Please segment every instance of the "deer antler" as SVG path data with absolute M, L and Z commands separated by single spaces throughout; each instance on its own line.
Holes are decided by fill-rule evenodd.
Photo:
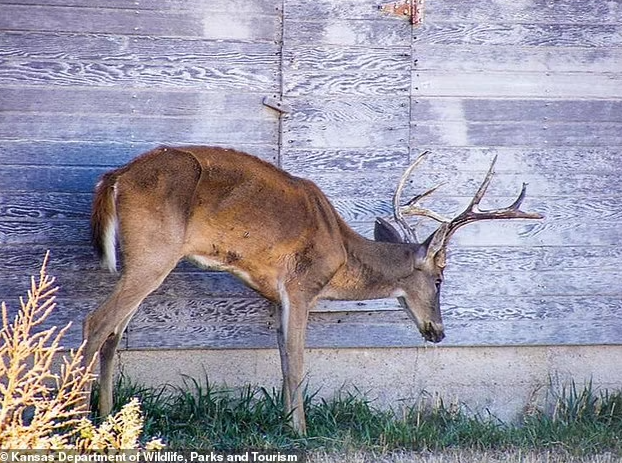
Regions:
M 431 151 L 425 151 L 406 169 L 399 182 L 393 198 L 393 208 L 394 220 L 400 227 L 404 233 L 406 241 L 412 243 L 418 243 L 415 231 L 408 223 L 403 215 L 417 215 L 430 218 L 439 222 L 450 222 L 448 219 L 430 210 L 416 205 L 420 200 L 428 196 L 437 190 L 443 184 L 440 184 L 421 194 L 414 197 L 404 205 L 400 205 L 403 190 L 412 172 L 424 159 Z
M 513 203 L 507 207 L 498 209 L 488 210 L 483 210 L 479 208 L 480 202 L 486 192 L 494 174 L 494 167 L 497 160 L 497 156 L 495 156 L 485 177 L 478 190 L 466 209 L 460 214 L 449 222 L 444 240 L 445 245 L 456 230 L 461 227 L 469 223 L 481 220 L 504 219 L 542 219 L 544 216 L 538 213 L 525 212 L 520 209 L 521 204 L 525 197 L 527 184 L 523 182 L 522 187 L 519 195 Z
M 404 233 L 407 242 L 414 243 L 418 242 L 414 229 L 409 225 L 404 216 L 409 215 L 417 215 L 430 218 L 443 224 L 444 234 L 442 241 L 442 250 L 446 247 L 450 238 L 457 229 L 469 223 L 481 220 L 504 219 L 542 219 L 543 215 L 537 213 L 525 212 L 519 209 L 525 197 L 527 184 L 523 183 L 520 194 L 512 204 L 504 208 L 489 210 L 483 210 L 478 207 L 485 194 L 494 174 L 494 168 L 498 156 L 494 157 L 485 177 L 467 208 L 460 214 L 453 219 L 449 219 L 435 212 L 417 205 L 419 201 L 436 191 L 442 184 L 438 185 L 423 193 L 414 197 L 404 205 L 400 205 L 402 192 L 412 172 L 430 152 L 425 150 L 406 170 L 399 181 L 393 200 L 394 219 Z M 444 256 L 440 255 L 440 260 L 444 261 Z

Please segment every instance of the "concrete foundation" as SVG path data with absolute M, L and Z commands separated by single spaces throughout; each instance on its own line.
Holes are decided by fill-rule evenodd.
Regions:
M 473 347 L 445 348 L 439 347 L 384 349 L 311 349 L 306 352 L 307 377 L 310 391 L 319 391 L 320 396 L 329 397 L 341 389 L 358 391 L 381 406 L 399 407 L 402 403 L 411 404 L 420 399 L 442 397 L 445 403 L 454 402 L 462 404 L 474 413 L 491 414 L 504 421 L 513 420 L 530 407 L 542 406 L 552 385 L 554 390 L 573 381 L 581 387 L 590 381 L 595 389 L 622 390 L 622 346 L 542 346 L 538 347 Z M 249 384 L 267 387 L 280 387 L 281 377 L 278 350 L 125 350 L 119 352 L 118 368 L 136 382 L 148 385 L 181 384 L 183 374 L 204 382 L 207 376 L 212 384 L 233 387 Z

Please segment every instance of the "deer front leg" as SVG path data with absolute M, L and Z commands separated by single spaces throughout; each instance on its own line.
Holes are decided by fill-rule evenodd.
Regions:
M 293 429 L 302 435 L 306 434 L 306 422 L 304 408 L 304 400 L 302 392 L 303 387 L 305 338 L 308 314 L 308 305 L 302 302 L 292 303 L 288 294 L 283 291 L 281 295 L 281 303 L 279 313 L 279 322 L 277 332 L 278 345 L 280 353 L 283 382 L 283 394 L 285 410 L 290 418 Z

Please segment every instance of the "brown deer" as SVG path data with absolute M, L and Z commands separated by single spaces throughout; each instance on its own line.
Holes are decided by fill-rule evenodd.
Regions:
M 432 193 L 434 188 L 402 205 L 400 199 L 407 179 L 426 153 L 419 157 L 404 173 L 393 199 L 394 218 L 405 237 L 384 219 L 376 220 L 375 241 L 362 237 L 348 226 L 318 187 L 310 181 L 292 176 L 269 163 L 242 152 L 214 147 L 189 146 L 185 147 L 159 147 L 138 157 L 127 165 L 104 175 L 96 188 L 91 221 L 94 246 L 106 267 L 112 271 L 116 269 L 115 244 L 119 238 L 123 256 L 123 270 L 115 289 L 105 302 L 87 317 L 84 324 L 86 342 L 85 363 L 90 362 L 100 352 L 100 414 L 111 412 L 114 353 L 124 330 L 143 299 L 158 287 L 183 257 L 206 268 L 230 272 L 278 306 L 277 338 L 281 361 L 285 409 L 295 430 L 304 434 L 306 429 L 301 388 L 306 327 L 309 311 L 319 299 L 354 300 L 397 298 L 426 340 L 436 343 L 445 338 L 440 309 L 440 293 L 448 241 L 458 228 L 471 222 L 487 219 L 540 219 L 541 214 L 524 212 L 519 209 L 526 190 L 525 184 L 515 202 L 507 208 L 489 211 L 479 210 L 479 204 L 492 178 L 494 161 L 469 207 L 452 221 L 418 205 L 418 201 Z M 420 244 L 405 218 L 409 215 L 427 216 L 441 223 L 440 227 Z

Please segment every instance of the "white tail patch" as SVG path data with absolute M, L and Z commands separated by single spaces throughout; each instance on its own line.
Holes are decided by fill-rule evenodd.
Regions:
M 105 226 L 102 247 L 103 252 L 101 262 L 102 267 L 108 270 L 112 273 L 117 273 L 117 262 L 116 247 L 118 231 L 118 217 L 116 213 L 116 202 L 117 190 L 115 185 L 113 194 L 110 199 L 112 203 L 112 215 L 108 217 Z

